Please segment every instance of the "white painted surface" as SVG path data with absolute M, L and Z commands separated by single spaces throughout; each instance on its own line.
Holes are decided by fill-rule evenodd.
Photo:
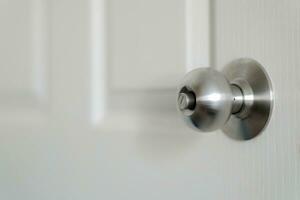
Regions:
M 106 2 L 102 0 L 63 0 L 57 1 L 39 0 L 1 0 L 0 12 L 3 16 L 0 20 L 2 36 L 0 50 L 2 56 L 0 66 L 0 199 L 44 200 L 123 199 L 161 199 L 254 200 L 298 200 L 300 196 L 300 142 L 297 123 L 299 94 L 298 65 L 299 39 L 299 3 L 295 0 L 288 1 L 272 0 L 242 0 L 212 1 L 212 17 L 206 16 L 209 1 L 202 1 L 204 8 L 197 1 L 169 0 L 110 0 Z M 243 56 L 253 57 L 265 66 L 273 80 L 276 97 L 274 115 L 266 132 L 257 138 L 247 142 L 235 142 L 219 132 L 208 134 L 200 134 L 188 129 L 181 121 L 175 110 L 175 89 L 180 78 L 194 64 L 216 64 L 219 68 L 232 59 Z M 213 22 L 211 29 L 214 33 L 205 32 L 197 39 L 197 32 L 209 28 L 208 19 Z M 204 13 L 198 15 L 196 11 L 200 5 Z M 202 43 L 206 46 L 211 43 L 210 50 L 202 47 Z M 202 26 L 197 26 L 197 18 L 203 15 L 199 22 Z M 211 42 L 206 42 L 205 37 L 213 38 Z M 186 13 L 190 7 L 192 13 Z
M 109 16 L 108 21 L 109 39 L 111 42 L 109 46 L 109 60 L 111 76 L 111 84 L 113 88 L 120 89 L 133 89 L 137 90 L 150 89 L 173 88 L 177 81 L 185 71 L 185 41 L 183 40 L 185 33 L 185 1 L 179 0 L 128 0 L 124 1 L 116 0 L 110 0 L 108 4 Z
M 299 14 L 300 2 L 295 0 L 285 1 L 275 0 L 267 0 L 263 1 L 257 0 L 231 0 L 223 1 L 219 0 L 215 2 L 215 57 L 216 65 L 220 67 L 230 60 L 239 57 L 250 57 L 254 58 L 263 64 L 271 77 L 275 93 L 275 108 L 268 128 L 260 137 L 248 143 L 237 144 L 231 141 L 219 141 L 218 147 L 226 149 L 225 154 L 221 160 L 224 172 L 223 179 L 226 183 L 227 190 L 225 199 L 268 199 L 273 200 L 290 199 L 295 200 L 300 199 L 300 151 L 299 113 L 300 109 L 299 100 L 299 78 L 300 72 L 299 64 L 300 60 L 298 55 L 300 50 L 299 45 L 300 37 Z
M 185 13 L 186 21 L 186 64 L 187 71 L 197 68 L 202 67 L 209 67 L 213 64 L 211 61 L 212 57 L 211 56 L 211 43 L 212 45 L 211 38 L 211 5 L 210 0 L 186 0 L 186 9 Z

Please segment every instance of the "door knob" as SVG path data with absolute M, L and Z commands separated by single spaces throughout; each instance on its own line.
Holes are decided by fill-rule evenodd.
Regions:
M 204 132 L 210 132 L 219 129 L 232 138 L 240 140 L 247 140 L 253 138 L 263 131 L 269 121 L 271 113 L 273 101 L 273 96 L 271 82 L 264 68 L 256 61 L 252 59 L 242 58 L 233 61 L 226 66 L 222 72 L 217 71 L 211 68 L 199 68 L 187 73 L 179 87 L 177 101 L 179 111 L 188 125 L 197 130 Z

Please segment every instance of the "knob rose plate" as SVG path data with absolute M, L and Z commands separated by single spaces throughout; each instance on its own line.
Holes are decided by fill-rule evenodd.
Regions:
M 266 71 L 261 64 L 254 60 L 249 58 L 242 58 L 233 61 L 224 68 L 223 72 L 228 81 L 232 84 L 236 84 L 242 89 L 244 98 L 244 103 L 241 111 L 235 115 L 231 115 L 224 127 L 222 129 L 225 134 L 232 138 L 239 140 L 248 140 L 253 138 L 260 134 L 267 126 L 270 119 L 272 113 L 273 103 L 273 92 L 272 88 L 271 81 Z

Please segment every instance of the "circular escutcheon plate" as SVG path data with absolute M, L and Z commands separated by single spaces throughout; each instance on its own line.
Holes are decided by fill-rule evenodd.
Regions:
M 231 115 L 224 127 L 222 129 L 225 134 L 232 138 L 239 140 L 248 140 L 253 138 L 260 134 L 268 124 L 271 115 L 273 104 L 273 94 L 271 82 L 264 68 L 256 61 L 252 59 L 246 58 L 235 60 L 230 63 L 224 68 L 223 72 L 226 77 L 231 84 L 237 85 L 241 89 L 244 96 L 244 102 L 241 110 L 236 114 Z

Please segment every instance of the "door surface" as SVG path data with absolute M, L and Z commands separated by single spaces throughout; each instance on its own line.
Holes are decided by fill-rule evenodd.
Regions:
M 62 0 L 58 1 L 42 0 L 0 0 L 0 59 L 0 200 L 73 200 L 96 199 L 117 200 L 121 199 L 166 200 L 200 200 L 296 200 L 300 199 L 300 133 L 299 129 L 300 71 L 300 20 L 300 3 L 296 0 L 198 0 Z M 275 97 L 274 109 L 270 123 L 264 132 L 253 140 L 244 142 L 232 140 L 219 131 L 205 134 L 189 129 L 182 121 L 176 111 L 176 87 L 186 72 L 196 67 L 214 67 L 219 70 L 229 61 L 241 57 L 254 58 L 264 66 L 272 80 Z

